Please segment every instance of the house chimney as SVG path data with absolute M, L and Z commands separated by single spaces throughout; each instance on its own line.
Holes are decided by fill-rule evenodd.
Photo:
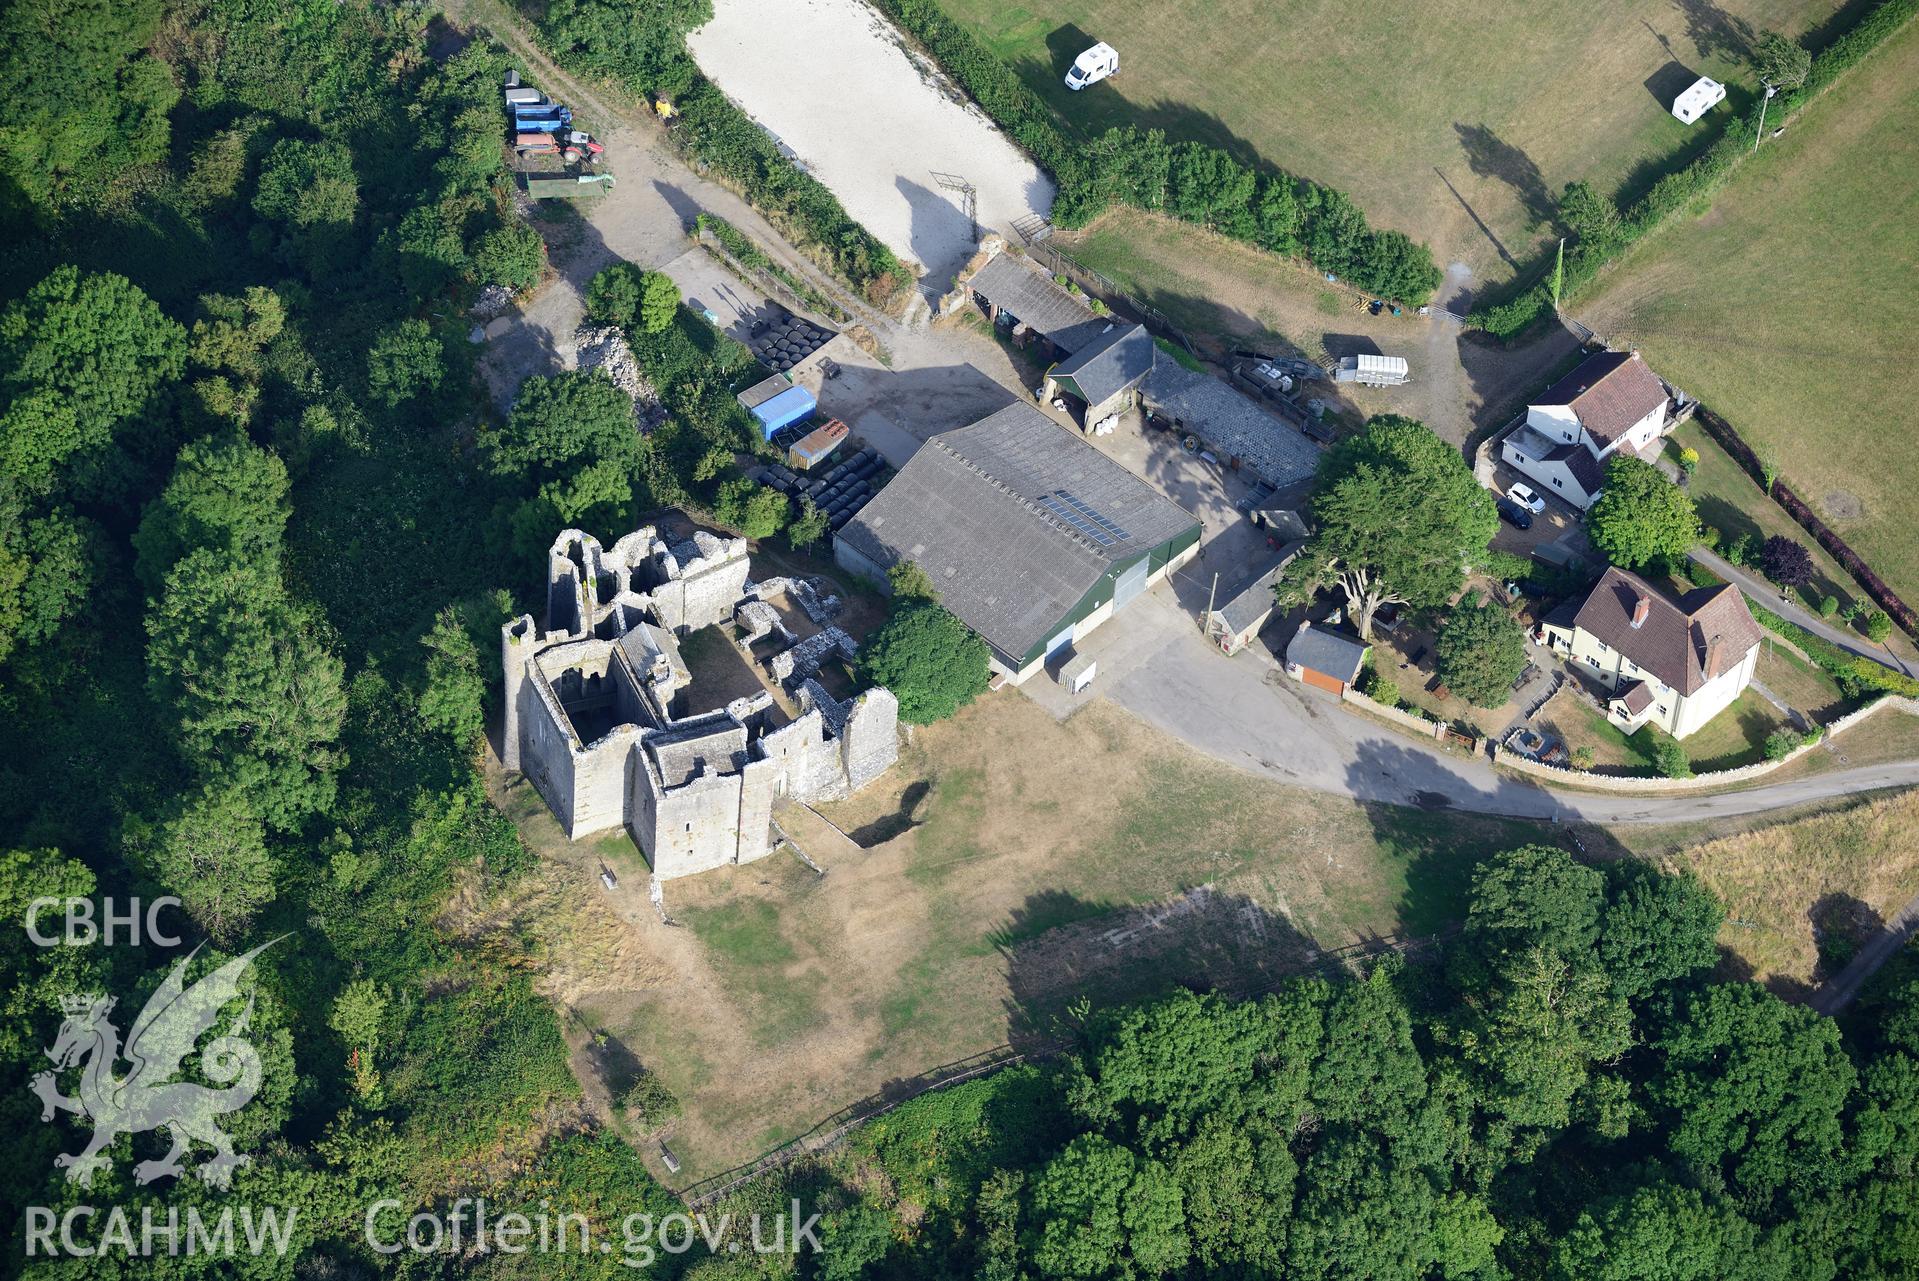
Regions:
M 1649 615 L 1650 603 L 1649 597 L 1643 594 L 1637 594 L 1635 601 L 1630 624 L 1635 629 L 1641 628 Z
M 1715 636 L 1707 643 L 1704 665 L 1704 675 L 1709 682 L 1719 676 L 1723 658 L 1724 646 L 1722 637 Z

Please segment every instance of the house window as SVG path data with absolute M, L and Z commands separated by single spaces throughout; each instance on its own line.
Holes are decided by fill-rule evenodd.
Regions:
M 1658 706 L 1658 711 L 1662 717 L 1668 714 L 1668 708 L 1663 704 Z
M 1605 653 L 1610 652 L 1607 644 L 1602 641 L 1597 641 L 1596 643 L 1600 652 Z
M 1555 488 L 1563 488 L 1561 480 L 1555 477 L 1551 482 Z

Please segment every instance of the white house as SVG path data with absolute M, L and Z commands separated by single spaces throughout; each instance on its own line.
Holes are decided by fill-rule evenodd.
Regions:
M 1629 734 L 1650 722 L 1679 739 L 1693 733 L 1735 701 L 1753 679 L 1762 636 L 1738 589 L 1730 584 L 1694 590 L 1675 602 L 1635 575 L 1613 567 L 1575 611 L 1555 612 L 1539 624 L 1538 639 L 1569 659 L 1581 673 L 1609 691 L 1608 718 Z
M 1528 407 L 1526 422 L 1506 437 L 1501 452 L 1502 460 L 1547 492 L 1584 511 L 1599 496 L 1607 463 L 1617 454 L 1654 459 L 1665 427 L 1669 403 L 1666 388 L 1636 352 L 1605 352 L 1591 356 Z
M 1672 115 L 1683 123 L 1690 124 L 1727 97 L 1727 91 L 1724 85 L 1707 77 L 1701 77 L 1677 96 L 1670 110 Z

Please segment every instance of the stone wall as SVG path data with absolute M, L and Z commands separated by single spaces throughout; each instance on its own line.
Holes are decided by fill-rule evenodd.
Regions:
M 875 687 L 858 696 L 853 705 L 841 734 L 843 765 L 847 787 L 856 793 L 889 769 L 898 757 L 898 699 L 886 688 Z
M 889 768 L 897 754 L 897 701 L 882 688 L 843 703 L 807 678 L 800 696 L 802 714 L 790 724 L 770 730 L 773 693 L 764 691 L 676 719 L 670 707 L 685 675 L 672 635 L 735 618 L 757 631 L 790 636 L 750 585 L 745 542 L 704 533 L 669 547 L 648 527 L 620 539 L 610 555 L 580 530 L 563 531 L 549 553 L 548 627 L 543 631 L 524 615 L 501 629 L 506 698 L 504 762 L 528 776 L 572 839 L 626 825 L 661 880 L 764 857 L 771 851 L 775 804 L 781 795 L 808 802 L 840 799 Z M 852 641 L 830 625 L 785 666 L 810 672 L 827 653 L 850 653 Z M 815 607 L 828 614 L 838 603 L 808 588 Z M 582 727 L 597 740 L 582 744 Z
M 1397 725 L 1423 737 L 1438 738 L 1444 733 L 1444 727 L 1441 723 L 1379 703 L 1349 686 L 1341 693 L 1342 700 L 1392 722 Z
M 1602 774 L 1545 764 L 1494 744 L 1493 759 L 1497 765 L 1561 786 L 1570 786 L 1608 792 L 1670 794 L 1720 789 L 1760 779 L 1814 750 L 1821 750 L 1825 740 L 1885 711 L 1919 716 L 1919 700 L 1888 695 L 1827 725 L 1821 739 L 1801 746 L 1779 760 L 1759 762 L 1736 768 L 1697 775 L 1684 779 L 1629 777 Z

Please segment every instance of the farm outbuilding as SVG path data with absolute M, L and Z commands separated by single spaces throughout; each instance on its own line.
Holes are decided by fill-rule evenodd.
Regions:
M 988 643 L 993 668 L 1015 684 L 1041 670 L 1196 553 L 1201 531 L 1198 521 L 1143 480 L 1031 406 L 1015 403 L 970 426 L 932 436 L 889 484 L 837 533 L 835 559 L 847 571 L 881 582 L 891 565 L 911 560 L 929 576 L 945 606 Z
M 1288 673 L 1303 683 L 1341 695 L 1355 686 L 1371 647 L 1356 637 L 1320 624 L 1302 622 L 1287 648 L 1285 662 Z
M 831 419 L 794 443 L 788 450 L 788 457 L 793 467 L 801 471 L 808 471 L 836 450 L 848 438 L 849 430 L 848 425 L 838 419 Z
M 992 255 L 963 285 L 974 303 L 997 325 L 1010 331 L 1016 342 L 1033 333 L 1046 345 L 1041 357 L 1059 361 L 1088 346 L 1111 322 L 1096 316 L 1082 299 L 1067 292 L 1030 260 L 1003 250 Z
M 1707 77 L 1701 77 L 1677 96 L 1671 107 L 1671 114 L 1683 123 L 1690 124 L 1726 98 L 1727 91 L 1724 85 Z
M 805 388 L 795 385 L 748 409 L 759 424 L 763 439 L 770 440 L 783 428 L 805 421 L 816 411 L 817 405 L 813 394 Z
M 1286 567 L 1294 558 L 1303 544 L 1295 543 L 1285 549 L 1276 560 L 1229 593 L 1210 613 L 1206 631 L 1224 653 L 1234 654 L 1251 642 L 1272 616 L 1277 606 L 1275 588 Z
M 1108 322 L 1102 332 L 1048 372 L 1044 392 L 1049 399 L 1059 396 L 1072 397 L 1083 405 L 1083 425 L 1090 427 L 1112 413 L 1131 407 L 1136 390 L 1154 367 L 1157 350 L 1145 326 Z

